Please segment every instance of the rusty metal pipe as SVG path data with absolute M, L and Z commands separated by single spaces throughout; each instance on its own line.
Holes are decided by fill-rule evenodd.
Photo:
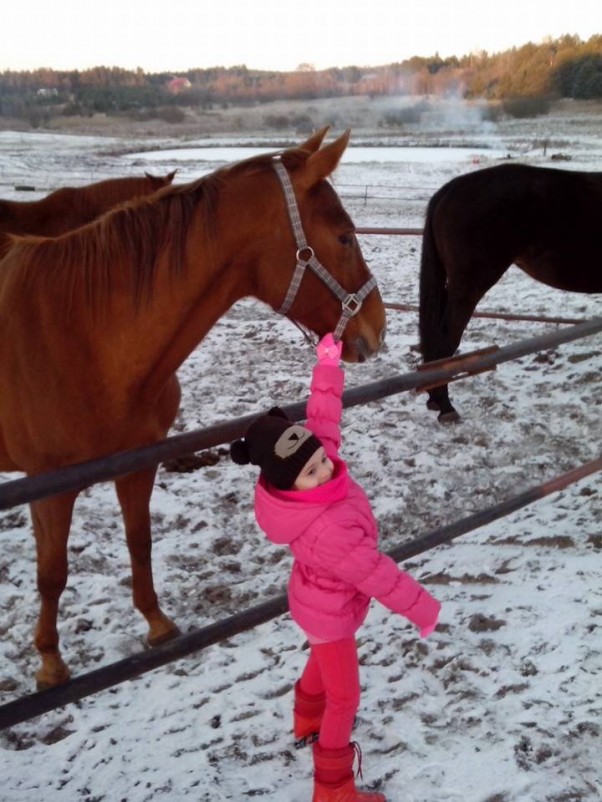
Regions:
M 559 317 L 550 318 L 550 317 L 521 314 L 498 313 L 492 312 L 474 312 L 471 317 L 478 318 L 495 319 L 513 321 L 540 322 L 558 324 L 577 324 L 585 322 L 584 318 L 579 319 Z M 419 307 L 414 305 L 391 302 L 383 302 L 385 308 L 398 311 L 419 312 Z
M 66 467 L 37 476 L 13 480 L 0 485 L 0 510 L 75 489 L 82 489 L 98 482 L 105 481 L 184 455 L 230 442 L 244 435 L 250 423 L 256 419 L 258 412 L 250 415 L 165 439 L 161 442 Z M 602 318 L 595 318 L 589 321 L 557 332 L 528 339 L 512 345 L 499 348 L 495 347 L 489 352 L 473 359 L 469 353 L 438 363 L 427 363 L 418 371 L 406 374 L 401 374 L 345 391 L 343 395 L 343 406 L 347 408 L 377 400 L 405 391 L 437 386 L 450 382 L 457 375 L 465 376 L 492 369 L 500 363 L 553 347 L 570 341 L 602 332 Z M 291 420 L 304 420 L 306 401 L 281 406 Z
M 423 236 L 423 228 L 387 228 L 365 227 L 360 227 L 356 229 L 356 234 L 363 235 L 399 235 L 403 236 L 410 235 L 414 235 Z
M 142 652 L 74 678 L 67 683 L 23 697 L 0 707 L 0 730 L 23 722 L 56 708 L 74 702 L 179 659 L 186 657 L 228 638 L 251 629 L 285 613 L 288 609 L 288 595 L 284 592 L 271 600 L 160 645 L 151 650 Z M 498 504 L 418 537 L 387 552 L 397 563 L 411 558 L 492 522 L 602 470 L 602 456 Z

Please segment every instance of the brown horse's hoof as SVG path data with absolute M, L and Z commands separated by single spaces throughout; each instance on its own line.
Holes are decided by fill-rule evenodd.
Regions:
M 439 414 L 438 418 L 438 422 L 444 425 L 458 423 L 461 419 L 459 415 L 456 410 L 452 410 L 447 412 Z
M 36 691 L 39 692 L 51 689 L 59 686 L 66 683 L 70 680 L 70 676 L 58 682 L 53 683 L 42 680 L 36 679 Z
M 61 668 L 50 671 L 42 667 L 35 675 L 37 691 L 43 691 L 67 683 L 71 677 L 69 670 L 63 664 Z
M 154 637 L 149 637 L 148 642 L 151 647 L 155 647 L 161 644 L 172 640 L 178 637 L 182 634 L 180 629 L 174 625 L 173 629 L 163 633 L 161 635 Z

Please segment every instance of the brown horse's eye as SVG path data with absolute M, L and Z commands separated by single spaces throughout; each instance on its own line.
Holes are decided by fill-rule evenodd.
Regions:
M 352 234 L 343 234 L 338 237 L 339 241 L 342 245 L 349 246 L 353 244 L 354 242 L 354 235 Z

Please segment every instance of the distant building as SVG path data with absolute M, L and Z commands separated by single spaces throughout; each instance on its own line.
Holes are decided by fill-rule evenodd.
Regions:
M 167 87 L 168 91 L 172 94 L 176 95 L 186 91 L 190 89 L 191 85 L 190 81 L 184 77 L 174 77 L 168 82 Z

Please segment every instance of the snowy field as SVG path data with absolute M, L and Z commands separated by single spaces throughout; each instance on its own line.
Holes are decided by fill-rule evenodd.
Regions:
M 600 475 L 596 475 L 404 564 L 443 604 L 440 627 L 424 642 L 407 622 L 374 603 L 360 637 L 363 697 L 354 735 L 363 749 L 363 784 L 382 790 L 392 802 L 598 802 L 602 795 L 602 596 L 599 585 L 602 514 Z M 287 616 L 78 703 L 0 732 L 0 801 L 129 802 L 248 800 L 310 802 L 311 751 L 293 749 L 291 730 L 292 687 L 305 661 L 305 645 Z M 600 456 L 602 337 L 597 335 L 500 365 L 497 370 L 452 385 L 452 398 L 463 419 L 455 426 L 443 428 L 425 408 L 424 396 L 406 393 L 344 411 L 344 458 L 373 501 L 384 550 L 486 508 Z M 185 472 L 161 465 L 152 504 L 155 576 L 164 607 L 186 633 L 283 593 L 290 565 L 288 554 L 268 543 L 255 525 L 252 509 L 253 473 L 235 465 L 217 448 L 215 464 Z M 449 138 L 450 149 L 371 151 L 365 136 L 346 155 L 334 182 L 358 227 L 421 227 L 428 197 L 451 177 L 511 157 L 528 163 L 602 171 L 602 139 L 587 129 L 550 119 L 528 134 L 523 127 L 472 133 L 465 149 L 460 135 Z M 188 431 L 305 398 L 313 356 L 295 328 L 250 299 L 237 305 L 218 323 L 180 371 L 185 394 L 174 432 Z M 98 485 L 79 496 L 70 542 L 70 580 L 62 601 L 60 627 L 64 656 L 76 676 L 144 650 L 145 624 L 131 606 L 128 557 L 111 485 Z M 61 185 L 86 183 L 117 175 L 167 172 L 178 166 L 177 182 L 187 181 L 251 152 L 227 141 L 207 143 L 164 139 L 158 141 L 0 132 L 0 197 L 30 201 Z M 26 507 L 0 512 L 0 704 L 32 692 L 37 659 L 31 640 L 37 612 L 34 549 Z M 480 304 L 479 310 L 588 319 L 602 314 L 601 298 L 553 291 L 512 268 Z M 361 236 L 362 247 L 387 301 L 416 304 L 421 237 Z M 347 366 L 347 388 L 413 370 L 418 363 L 416 314 L 389 312 L 387 349 L 369 364 Z M 464 337 L 461 350 L 508 344 L 556 330 L 556 324 L 473 319 Z

